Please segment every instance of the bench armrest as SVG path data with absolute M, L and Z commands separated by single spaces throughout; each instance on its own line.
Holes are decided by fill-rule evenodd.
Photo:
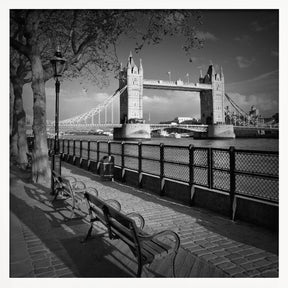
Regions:
M 121 211 L 121 204 L 116 200 L 112 199 L 103 200 L 106 202 L 104 203 L 106 203 L 113 208 L 118 211 Z
M 141 229 L 143 229 L 145 225 L 145 221 L 143 217 L 139 213 L 133 212 L 129 213 L 128 212 L 127 216 L 133 219 L 134 217 L 138 219 L 140 223 L 139 227 L 138 224 L 137 226 L 138 221 L 135 221 L 137 227 Z
M 86 189 L 86 186 L 84 182 L 79 180 L 74 181 L 76 182 L 70 182 L 73 189 L 75 189 L 77 192 L 77 190 Z
M 175 244 L 173 249 L 175 253 L 177 253 L 180 246 L 180 238 L 176 232 L 169 230 L 165 230 L 158 233 L 151 235 L 138 235 L 140 241 L 148 241 L 159 238 L 159 237 L 164 236 L 172 236 L 175 240 Z

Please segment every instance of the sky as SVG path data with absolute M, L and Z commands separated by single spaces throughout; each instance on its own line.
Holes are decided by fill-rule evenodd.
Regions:
M 218 71 L 222 65 L 225 78 L 225 91 L 244 111 L 249 111 L 252 105 L 256 106 L 263 117 L 270 117 L 279 111 L 279 22 L 277 10 L 202 10 L 203 23 L 200 27 L 198 36 L 205 40 L 204 48 L 193 50 L 191 63 L 182 49 L 181 37 L 175 37 L 167 39 L 157 46 L 145 46 L 140 53 L 136 54 L 133 50 L 135 46 L 132 40 L 126 39 L 120 39 L 117 48 L 118 58 L 126 65 L 129 52 L 132 51 L 135 63 L 139 66 L 139 58 L 143 59 L 144 79 L 168 80 L 168 71 L 170 71 L 172 80 L 181 79 L 185 82 L 198 82 L 201 68 L 205 75 L 211 62 Z M 143 98 L 144 109 L 143 114 L 146 121 L 150 118 L 150 123 L 158 123 L 162 121 L 172 120 L 176 117 L 200 117 L 200 98 L 199 93 L 155 90 L 148 90 L 144 89 Z M 95 108 L 118 88 L 118 81 L 111 77 L 109 86 L 101 89 L 89 82 L 77 80 L 71 81 L 62 81 L 60 95 L 60 120 L 76 116 Z M 55 95 L 54 79 L 46 83 L 47 119 L 54 120 Z M 23 97 L 25 111 L 32 116 L 32 93 L 30 83 L 24 87 Z M 119 108 L 117 103 L 114 103 L 114 116 L 115 122 L 119 121 Z

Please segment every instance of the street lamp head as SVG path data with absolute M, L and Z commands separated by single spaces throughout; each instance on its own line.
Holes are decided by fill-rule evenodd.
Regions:
M 53 58 L 50 61 L 52 65 L 54 74 L 54 78 L 61 77 L 65 67 L 65 64 L 66 60 L 63 56 L 62 58 L 62 54 L 60 50 L 60 47 L 58 46 Z

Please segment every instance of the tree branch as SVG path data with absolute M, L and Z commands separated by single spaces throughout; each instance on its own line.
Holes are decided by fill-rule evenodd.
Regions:
M 11 37 L 10 39 L 10 43 L 12 47 L 20 53 L 24 54 L 25 56 L 29 58 L 30 56 L 29 48 L 25 45 Z

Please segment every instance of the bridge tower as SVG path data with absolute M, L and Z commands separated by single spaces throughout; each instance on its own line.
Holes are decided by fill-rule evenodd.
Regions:
M 128 60 L 127 67 L 121 67 L 119 75 L 119 90 L 127 85 L 127 89 L 120 95 L 120 122 L 123 126 L 120 128 L 114 128 L 114 131 L 113 135 L 115 140 L 144 139 L 150 139 L 150 124 L 144 124 L 143 117 L 143 70 L 141 58 L 140 61 L 139 70 L 134 62 L 133 57 L 131 51 Z
M 224 106 L 225 89 L 224 86 L 224 75 L 221 67 L 221 73 L 215 73 L 215 68 L 211 64 L 208 69 L 207 74 L 203 77 L 200 76 L 199 81 L 201 83 L 207 84 L 211 84 L 213 90 L 202 90 L 200 93 L 201 117 L 201 123 L 209 125 L 212 124 L 221 124 L 225 123 Z
M 222 67 L 220 73 L 215 73 L 214 65 L 210 65 L 206 74 L 203 78 L 202 74 L 199 79 L 199 82 L 205 84 L 211 84 L 212 88 L 211 90 L 202 90 L 200 93 L 200 103 L 201 119 L 201 123 L 208 125 L 208 138 L 235 138 L 234 130 L 232 125 L 225 125 L 224 100 L 225 96 L 224 75 Z
M 131 51 L 128 60 L 127 67 L 120 69 L 119 86 L 120 89 L 127 85 L 127 89 L 120 95 L 120 123 L 122 124 L 129 123 L 132 119 L 136 120 L 143 119 L 143 70 L 141 58 L 140 61 L 139 70 L 134 62 Z

